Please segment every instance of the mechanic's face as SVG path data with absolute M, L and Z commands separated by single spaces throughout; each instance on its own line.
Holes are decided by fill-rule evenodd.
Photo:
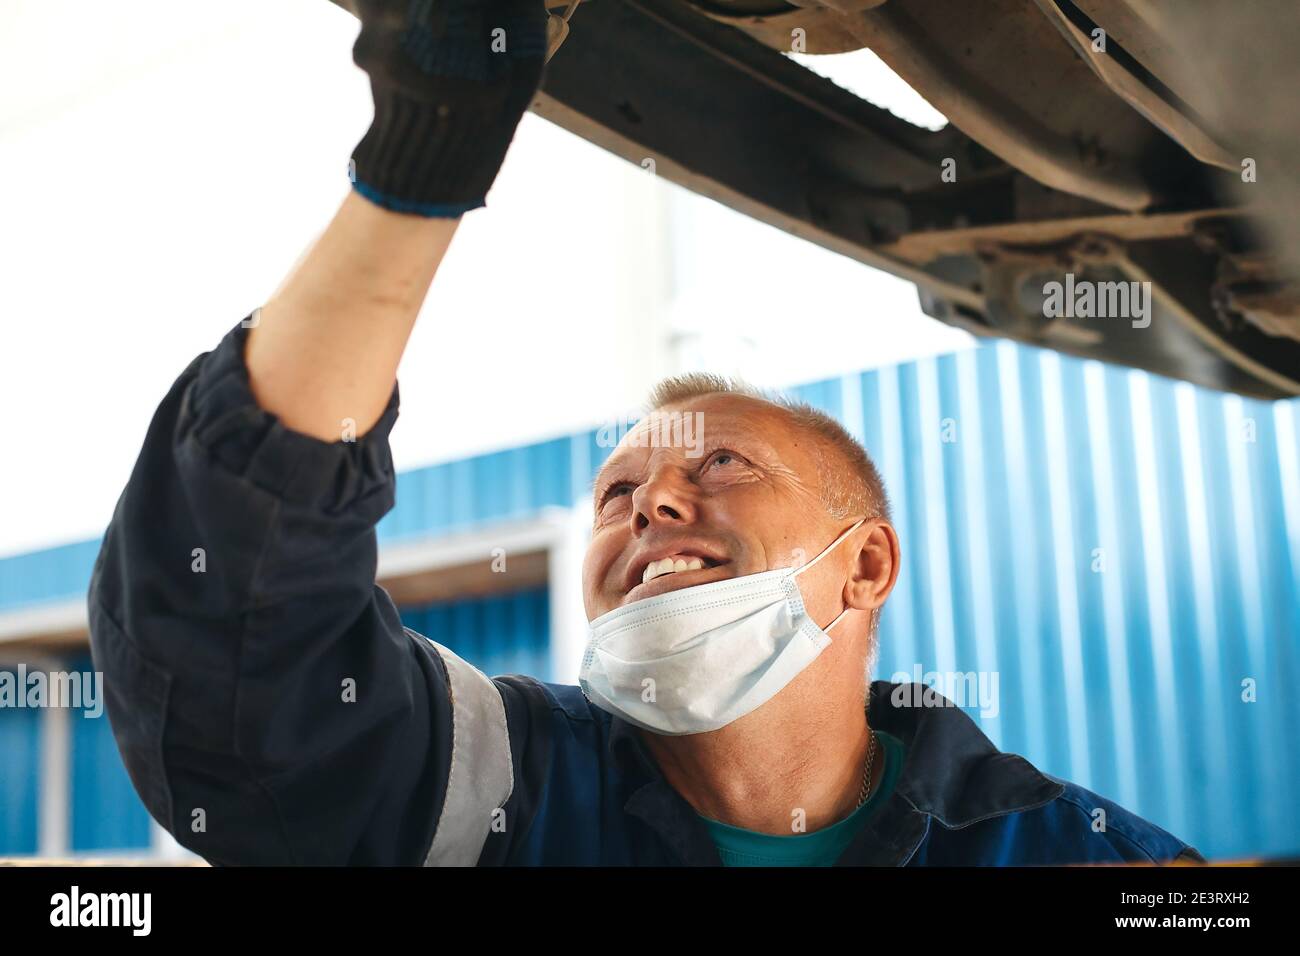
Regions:
M 714 394 L 671 405 L 645 418 L 622 440 L 596 478 L 594 528 L 583 569 L 584 604 L 589 620 L 627 603 L 693 585 L 809 562 L 857 518 L 836 521 L 827 514 L 819 492 L 820 477 L 812 439 L 799 431 L 780 409 L 746 396 Z M 842 609 L 839 592 L 853 561 L 855 534 L 798 580 L 810 613 L 823 625 Z M 665 422 L 683 422 L 685 428 L 664 428 Z

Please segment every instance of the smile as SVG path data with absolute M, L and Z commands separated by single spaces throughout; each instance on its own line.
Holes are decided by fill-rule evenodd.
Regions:
M 621 603 L 625 604 L 674 590 L 726 576 L 726 570 L 718 570 L 730 563 L 725 559 L 716 559 L 696 553 L 673 553 L 648 561 L 642 568 L 638 576 L 632 568 L 627 584 L 628 588 Z
M 694 556 L 673 555 L 651 562 L 645 567 L 642 576 L 641 583 L 645 584 L 658 577 L 668 574 L 691 570 L 699 570 L 712 565 L 706 563 L 704 559 Z

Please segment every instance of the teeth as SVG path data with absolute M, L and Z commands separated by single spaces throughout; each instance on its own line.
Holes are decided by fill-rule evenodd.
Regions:
M 696 557 L 667 557 L 657 561 L 650 562 L 643 573 L 642 584 L 665 574 L 691 570 L 701 569 L 705 567 L 703 560 Z

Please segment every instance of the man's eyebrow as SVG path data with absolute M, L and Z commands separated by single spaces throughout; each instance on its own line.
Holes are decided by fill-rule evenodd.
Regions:
M 588 486 L 587 490 L 589 494 L 594 495 L 597 487 L 601 484 L 601 480 L 609 468 L 608 461 L 601 466 L 593 476 Z
M 597 489 L 608 472 L 616 470 L 621 465 L 621 459 L 617 461 L 612 453 L 600 467 L 593 477 L 588 487 L 588 493 L 594 496 Z
M 733 422 L 710 431 L 705 430 L 700 437 L 709 436 L 708 443 L 720 440 L 743 439 L 757 443 L 770 453 L 775 454 L 775 450 L 763 436 L 761 430 L 744 423 Z M 588 493 L 593 494 L 608 472 L 617 470 L 622 465 L 622 458 L 616 458 L 613 452 L 598 469 L 588 486 Z
M 765 436 L 763 429 L 742 421 L 732 421 L 720 426 L 709 427 L 706 419 L 702 426 L 698 438 L 703 446 L 725 444 L 730 441 L 741 440 L 754 443 L 769 455 L 779 458 L 776 449 Z
M 598 513 L 599 503 L 596 498 L 598 488 L 602 485 L 606 475 L 617 468 L 619 464 L 611 455 L 600 467 L 593 477 L 587 489 L 587 494 L 591 498 L 593 514 Z

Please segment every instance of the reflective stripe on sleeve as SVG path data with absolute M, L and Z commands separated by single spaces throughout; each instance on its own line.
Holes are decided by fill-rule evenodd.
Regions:
M 444 664 L 450 681 L 453 724 L 451 761 L 444 804 L 425 866 L 472 866 L 476 864 L 491 829 L 495 813 L 503 808 L 513 790 L 513 765 L 505 709 L 499 690 L 489 678 L 443 645 L 433 642 Z

